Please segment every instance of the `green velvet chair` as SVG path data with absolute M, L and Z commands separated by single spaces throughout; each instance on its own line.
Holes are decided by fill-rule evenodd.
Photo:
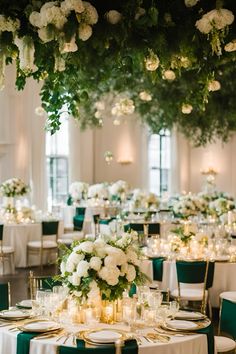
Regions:
M 41 239 L 38 241 L 32 241 L 28 242 L 27 247 L 27 265 L 29 265 L 29 256 L 30 254 L 35 255 L 39 255 L 40 259 L 40 267 L 42 270 L 43 264 L 43 257 L 44 253 L 50 254 L 51 253 L 55 254 L 57 259 L 58 251 L 58 242 L 57 244 L 58 237 L 58 233 L 59 221 L 43 221 L 42 224 L 42 230 Z M 49 236 L 51 240 L 48 239 Z M 45 240 L 46 235 L 47 239 Z
M 1 283 L 0 286 L 0 311 L 5 310 L 9 308 L 11 302 L 10 297 L 10 284 L 9 282 L 7 283 Z
M 235 351 L 236 346 L 235 342 L 236 338 L 236 302 L 231 301 L 223 298 L 221 302 L 220 310 L 219 327 L 219 336 L 215 336 L 215 343 L 216 349 L 218 353 L 222 353 L 231 351 Z
M 201 301 L 201 312 L 205 314 L 207 302 L 209 306 L 210 316 L 211 314 L 211 307 L 209 302 L 208 289 L 212 287 L 214 274 L 214 262 L 200 261 L 178 261 L 177 259 L 176 264 L 177 277 L 178 285 L 178 289 L 176 289 L 171 292 L 171 296 L 179 300 L 196 301 Z M 202 287 L 196 286 L 198 287 L 188 287 L 189 284 L 202 284 Z M 186 287 L 182 288 L 181 284 L 186 284 Z
M 84 207 L 76 207 L 76 212 L 74 217 L 73 218 L 74 231 L 82 231 L 83 227 L 83 225 L 85 217 L 86 208 Z
M 153 280 L 157 281 L 162 282 L 163 274 L 163 263 L 165 259 L 164 257 L 157 257 L 152 259 L 153 267 Z
M 15 272 L 14 252 L 14 249 L 11 247 L 7 246 L 3 246 L 3 239 L 4 225 L 2 224 L 0 224 L 0 262 L 2 266 L 2 275 L 6 274 L 5 273 L 5 261 L 7 261 L 10 267 L 10 270 L 11 274 L 14 274 Z

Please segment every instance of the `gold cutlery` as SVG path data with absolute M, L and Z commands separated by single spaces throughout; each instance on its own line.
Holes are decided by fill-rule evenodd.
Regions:
M 38 335 L 35 337 L 33 338 L 37 340 L 41 339 L 45 339 L 49 338 L 56 337 L 63 333 L 65 331 L 62 329 L 58 330 L 52 331 L 49 333 L 45 333 Z

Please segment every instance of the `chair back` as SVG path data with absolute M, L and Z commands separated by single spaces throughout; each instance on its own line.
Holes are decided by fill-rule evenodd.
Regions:
M 159 258 L 154 258 L 152 259 L 153 269 L 153 279 L 161 282 L 163 277 L 163 263 L 165 258 L 163 257 L 157 257 Z
M 149 235 L 160 235 L 160 223 L 149 223 L 149 227 L 148 232 Z
M 0 242 L 3 241 L 3 231 L 4 225 L 2 224 L 0 224 Z
M 43 221 L 42 224 L 42 234 L 43 236 L 47 236 L 58 235 L 58 231 L 59 221 Z
M 30 271 L 29 276 L 29 283 L 30 297 L 31 299 L 35 299 L 37 290 L 41 290 L 39 289 L 46 290 L 53 290 L 51 289 L 55 286 L 62 285 L 62 284 L 60 281 L 56 280 L 54 280 L 53 276 L 43 276 L 39 275 L 39 276 L 34 275 L 33 271 Z
M 220 321 L 219 325 L 220 331 L 221 333 L 226 334 L 230 336 L 235 340 L 236 340 L 236 302 L 231 301 L 226 299 L 222 299 L 220 314 Z
M 195 284 L 204 283 L 207 267 L 207 262 L 205 261 L 190 261 L 192 262 L 184 261 L 178 261 L 177 259 L 176 263 L 177 277 L 178 283 L 182 283 L 191 284 L 189 283 Z
M 144 232 L 144 224 L 140 223 L 131 223 L 124 225 L 124 231 L 127 232 L 130 230 L 136 231 L 142 233 Z
M 0 311 L 5 310 L 9 308 L 11 303 L 10 287 L 10 283 L 4 283 L 0 284 Z
M 84 207 L 76 207 L 76 211 L 75 215 L 78 215 L 85 216 L 85 214 L 86 208 Z

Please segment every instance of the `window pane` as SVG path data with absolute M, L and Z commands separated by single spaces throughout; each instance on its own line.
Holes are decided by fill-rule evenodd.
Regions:
M 160 195 L 163 192 L 169 191 L 170 187 L 170 169 L 171 165 L 170 146 L 170 131 L 160 131 L 160 135 L 156 134 L 153 134 L 150 136 L 148 152 L 149 170 L 149 187 L 150 191 Z

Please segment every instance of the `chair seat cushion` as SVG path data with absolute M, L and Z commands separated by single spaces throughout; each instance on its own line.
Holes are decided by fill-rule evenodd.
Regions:
M 43 242 L 43 248 L 57 248 L 58 246 L 56 242 L 54 241 L 46 240 L 44 241 Z M 41 248 L 41 241 L 32 241 L 28 242 L 27 246 L 31 248 Z
M 59 243 L 63 244 L 68 245 L 72 244 L 73 240 L 74 239 L 66 238 L 60 238 L 59 240 L 58 238 L 58 243 Z
M 81 231 L 76 231 L 74 232 L 66 233 L 61 236 L 61 239 L 67 239 L 78 240 L 82 240 L 84 237 L 84 233 Z
M 183 300 L 196 301 L 201 301 L 203 297 L 203 290 L 201 289 L 185 288 L 180 290 L 181 299 Z M 176 289 L 171 292 L 171 296 L 177 298 L 178 296 L 178 289 Z M 208 291 L 205 291 L 205 296 L 207 296 Z
M 14 253 L 14 249 L 12 247 L 8 246 L 4 246 L 2 247 L 2 251 L 4 254 L 13 253 Z
M 216 336 L 214 337 L 215 341 L 216 350 L 218 353 L 230 351 L 235 349 L 236 345 L 235 341 L 232 339 L 227 337 L 221 336 Z
M 228 292 L 223 292 L 220 294 L 220 298 L 223 299 L 230 300 L 228 301 L 236 302 L 236 291 L 226 291 Z

